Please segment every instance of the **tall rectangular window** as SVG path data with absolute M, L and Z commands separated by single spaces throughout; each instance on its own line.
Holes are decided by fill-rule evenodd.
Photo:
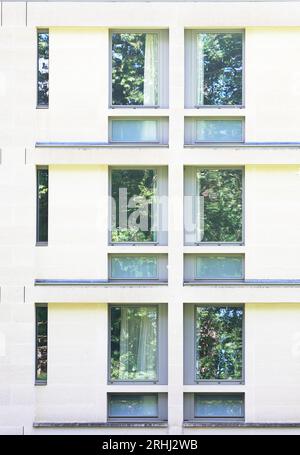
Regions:
M 243 243 L 243 170 L 238 168 L 186 168 L 185 191 L 185 231 L 186 243 Z
M 194 31 L 188 30 L 186 34 L 186 79 L 188 82 L 186 89 L 186 101 L 187 107 L 218 106 L 243 106 L 243 32 L 239 31 Z
M 168 66 L 168 51 L 167 47 L 168 39 L 167 31 L 113 31 L 111 34 L 111 106 L 134 106 L 149 107 L 166 106 L 167 102 L 167 90 L 166 90 Z
M 46 304 L 40 304 L 36 306 L 36 362 L 36 382 L 40 382 L 43 383 L 47 382 L 47 374 L 48 340 L 48 308 Z
M 37 243 L 48 243 L 48 167 L 38 167 L 37 170 Z
M 167 306 L 163 304 L 154 305 L 150 304 L 123 304 L 109 306 L 109 325 L 110 329 L 109 344 L 109 381 L 113 383 L 134 382 L 150 382 L 163 384 L 167 382 Z
M 167 229 L 166 223 L 167 215 L 167 198 L 163 197 L 167 194 L 167 182 L 165 170 L 161 168 L 124 168 L 120 169 L 114 168 L 111 171 L 111 191 L 110 208 L 111 214 L 110 239 L 112 243 L 141 243 L 145 242 L 158 243 L 166 243 Z
M 244 307 L 241 305 L 215 305 L 185 304 L 185 311 L 184 321 L 185 329 L 185 383 L 189 384 L 203 382 L 220 382 L 243 383 L 243 344 L 244 322 Z
M 38 30 L 37 35 L 37 53 L 38 51 L 37 60 L 37 107 L 48 107 L 49 103 L 49 30 Z

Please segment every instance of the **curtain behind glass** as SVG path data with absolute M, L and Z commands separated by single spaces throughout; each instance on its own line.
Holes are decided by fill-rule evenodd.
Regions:
M 112 325 L 111 374 L 111 380 L 149 380 L 153 381 L 157 379 L 157 335 L 158 313 L 158 308 L 153 306 L 141 307 L 131 307 L 123 306 L 119 308 L 113 308 L 112 315 L 111 321 Z
M 154 106 L 158 104 L 158 35 L 151 33 L 147 33 L 145 43 L 145 50 L 144 73 L 144 106 Z

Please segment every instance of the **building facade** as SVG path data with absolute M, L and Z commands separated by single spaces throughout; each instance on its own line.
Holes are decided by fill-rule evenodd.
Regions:
M 5 2 L 1 2 L 0 53 L 0 202 L 1 212 L 0 263 L 0 434 L 249 434 L 300 433 L 300 83 L 300 4 L 296 2 Z

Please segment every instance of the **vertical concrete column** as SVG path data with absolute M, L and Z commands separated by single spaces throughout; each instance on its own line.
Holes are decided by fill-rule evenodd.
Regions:
M 168 363 L 169 367 L 168 388 L 169 434 L 178 434 L 182 431 L 183 411 L 183 307 L 182 294 L 183 272 L 183 177 L 182 151 L 184 124 L 184 29 L 176 25 L 170 28 L 170 136 L 170 153 L 171 161 L 169 165 L 169 248 L 169 284 L 168 317 L 169 343 L 168 348 L 169 356 Z

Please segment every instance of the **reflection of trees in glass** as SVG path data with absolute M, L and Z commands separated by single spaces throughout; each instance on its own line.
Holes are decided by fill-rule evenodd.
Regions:
M 196 380 L 228 379 L 239 380 L 242 378 L 242 342 L 243 308 L 239 307 L 199 307 L 196 307 L 195 321 L 196 341 Z
M 36 307 L 36 323 L 37 325 L 36 330 L 37 332 L 36 337 L 37 335 L 36 344 L 37 342 L 36 351 L 36 380 L 47 380 L 47 322 L 48 312 L 47 307 Z
M 195 417 L 207 417 L 220 418 L 224 417 L 235 418 L 243 417 L 244 411 L 243 412 L 244 404 L 243 396 L 240 394 L 196 394 L 195 399 Z
M 157 258 L 153 256 L 123 256 L 118 256 L 112 257 L 112 278 L 129 278 L 133 279 L 150 278 L 157 278 Z
M 158 56 L 158 41 L 157 34 L 151 33 L 112 33 L 112 105 L 154 105 L 158 104 L 158 64 L 157 60 Z
M 49 33 L 45 32 L 38 32 L 38 96 L 37 105 L 48 105 L 49 99 Z
M 48 169 L 44 169 L 40 168 L 42 169 L 38 169 L 37 179 L 38 193 L 38 228 L 37 237 L 38 235 L 37 242 L 48 242 Z
M 205 105 L 242 105 L 243 54 L 242 43 L 243 39 L 241 33 L 199 33 L 197 37 L 198 68 L 199 87 L 197 103 Z
M 147 394 L 143 395 L 135 394 L 113 394 L 110 398 L 109 406 L 110 410 L 110 417 L 157 417 L 158 413 L 158 402 L 157 395 L 153 394 Z
M 157 307 L 151 306 L 137 307 L 120 306 L 111 308 L 111 369 L 110 374 L 112 380 L 156 380 L 157 376 L 157 334 L 158 312 Z
M 115 222 L 112 231 L 112 242 L 122 242 L 131 241 L 136 242 L 151 241 L 155 241 L 156 236 L 156 232 L 150 228 L 154 226 L 153 214 L 156 179 L 156 174 L 154 170 L 148 169 L 137 169 L 133 170 L 112 170 L 112 197 L 115 202 L 116 211 L 115 216 Z M 126 196 L 122 191 L 127 191 L 127 201 Z M 124 220 L 127 221 L 127 226 L 124 226 Z
M 197 172 L 197 176 L 199 188 L 199 195 L 203 197 L 204 211 L 204 233 L 202 241 L 221 242 L 238 242 L 242 241 L 242 170 L 238 169 L 202 169 Z

